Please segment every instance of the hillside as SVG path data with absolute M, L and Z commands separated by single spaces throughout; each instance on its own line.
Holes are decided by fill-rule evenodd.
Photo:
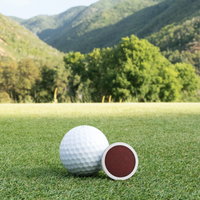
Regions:
M 82 20 L 89 17 L 94 14 L 99 12 L 102 10 L 109 8 L 123 0 L 101 0 L 87 7 L 88 6 L 81 6 L 73 7 L 69 9 L 64 12 L 57 15 L 47 16 L 49 15 L 42 15 L 31 18 L 27 20 L 22 20 L 18 18 L 12 17 L 11 18 L 16 21 L 17 21 L 37 35 L 43 40 L 47 40 L 50 36 L 54 35 L 54 30 L 56 30 L 55 32 L 59 33 L 60 31 L 60 27 L 64 27 L 64 29 L 69 29 L 77 24 L 82 22 Z
M 200 41 L 200 14 L 199 12 L 199 16 L 193 17 L 192 19 L 177 23 L 174 23 L 167 26 L 163 28 L 158 32 L 157 32 L 146 38 L 148 40 L 153 44 L 159 47 L 161 51 L 170 50 L 177 50 L 181 51 L 184 50 L 188 51 L 189 50 L 192 52 L 200 50 L 197 46 Z M 192 42 L 192 44 L 188 44 Z
M 72 51 L 79 51 L 83 53 L 89 52 L 95 47 L 105 47 L 112 46 L 120 41 L 121 37 L 127 35 L 121 35 L 117 41 L 115 37 L 120 31 L 125 32 L 125 30 L 116 30 L 111 35 L 108 30 L 110 29 L 123 19 L 128 18 L 126 17 L 150 5 L 155 4 L 155 1 L 139 0 L 127 0 L 121 2 L 114 6 L 108 9 L 102 11 L 90 17 L 85 19 L 80 23 L 74 26 L 70 29 L 64 29 L 64 27 L 60 28 L 60 31 L 52 37 L 48 38 L 45 42 L 54 47 L 60 50 L 65 52 Z
M 149 0 L 147 5 L 135 12 L 134 12 L 133 8 L 135 8 L 136 4 L 140 6 L 144 5 L 146 1 L 135 1 L 131 0 L 122 2 L 116 6 L 104 12 L 98 14 L 89 19 L 87 19 L 82 23 L 65 32 L 58 37 L 54 37 L 54 40 L 47 40 L 46 42 L 51 45 L 65 52 L 72 51 L 90 52 L 94 47 L 98 48 L 99 47 L 101 48 L 115 45 L 119 42 L 122 37 L 129 36 L 133 34 L 137 35 L 139 38 L 143 38 L 152 34 L 153 33 L 158 31 L 165 26 L 175 22 L 177 23 L 183 20 L 183 21 L 189 18 L 195 14 L 199 14 L 200 5 L 200 1 L 196 0 L 191 1 L 185 0 L 166 0 L 158 4 L 149 7 L 150 2 Z M 120 15 L 120 13 L 126 13 L 129 7 L 133 13 L 127 17 L 125 16 L 117 22 L 115 15 Z M 113 12 L 111 11 L 113 8 Z
M 31 58 L 34 60 L 46 61 L 50 62 L 54 62 L 54 63 L 63 61 L 62 60 L 63 54 L 58 51 L 58 50 L 53 48 L 42 41 L 30 31 L 22 26 L 18 23 L 5 16 L 0 14 L 0 61 L 10 60 L 14 60 L 18 61 L 25 57 Z
M 21 22 L 21 24 L 30 30 L 34 33 L 38 35 L 38 37 L 44 41 L 48 44 L 62 51 L 67 52 L 70 50 L 76 51 L 78 49 L 79 51 L 86 52 L 94 48 L 99 46 L 99 41 L 95 42 L 95 46 L 92 45 L 93 41 L 89 41 L 94 38 L 86 36 L 85 38 L 88 48 L 88 50 L 81 50 L 86 48 L 79 43 L 83 42 L 82 37 L 76 42 L 73 38 L 79 37 L 96 30 L 98 31 L 99 28 L 103 28 L 108 27 L 116 23 L 130 15 L 146 7 L 156 4 L 162 0 L 100 0 L 99 1 L 87 7 L 81 6 L 71 8 L 64 12 L 58 15 L 50 16 L 42 15 L 44 16 L 38 16 Z M 101 37 L 104 37 L 105 32 L 103 32 Z M 96 40 L 98 38 L 95 36 Z M 120 36 L 119 40 L 122 38 Z
M 112 46 L 116 44 L 120 41 L 122 36 L 128 36 L 125 34 L 120 34 L 121 31 L 124 33 L 126 30 L 119 30 L 117 25 L 122 19 L 126 19 L 129 16 L 144 8 L 148 7 L 157 3 L 159 1 L 147 0 L 124 0 L 113 6 L 109 8 L 103 10 L 89 17 L 85 18 L 79 23 L 77 23 L 70 28 L 65 28 L 66 26 L 61 27 L 57 30 L 54 30 L 54 34 L 47 39 L 43 40 L 50 45 L 64 52 L 73 51 L 79 51 L 83 53 L 89 52 L 95 47 L 101 47 L 99 48 L 105 47 Z M 113 33 L 109 33 L 111 28 L 116 26 L 116 29 L 113 30 Z M 119 35 L 118 40 L 116 40 L 116 35 Z M 42 33 L 37 35 L 41 38 Z M 100 1 L 98 3 L 103 3 L 106 1 Z
M 185 21 L 183 21 L 179 23 L 174 23 L 163 28 L 158 32 L 153 34 L 150 36 L 146 38 L 150 42 L 155 45 L 159 47 L 163 54 L 168 60 L 174 64 L 178 62 L 190 63 L 191 64 L 196 67 L 196 73 L 200 75 L 200 13 L 199 16 L 194 16 L 198 14 L 194 14 L 192 18 Z
M 119 43 L 122 37 L 129 36 L 133 34 L 138 36 L 140 38 L 146 38 L 153 44 L 160 47 L 161 51 L 182 51 L 194 53 L 199 50 L 199 32 L 198 19 L 200 7 L 200 1 L 196 0 L 124 0 L 112 1 L 101 0 L 87 7 L 78 7 L 72 8 L 61 14 L 54 16 L 39 16 L 22 22 L 26 27 L 30 29 L 40 37 L 44 41 L 50 45 L 64 52 L 75 51 L 79 51 L 83 53 L 91 52 L 95 48 L 104 48 L 113 46 Z M 168 59 L 171 54 L 168 53 Z M 54 18 L 54 22 L 50 21 Z M 44 27 L 46 23 L 48 26 Z
M 12 16 L 8 16 L 9 18 L 13 20 L 19 22 L 17 23 L 21 23 L 26 20 L 24 19 Z
M 22 25 L 26 27 L 27 29 L 31 30 L 34 34 L 38 35 L 38 33 L 40 33 L 45 30 L 51 29 L 55 29 L 61 26 L 62 26 L 70 21 L 75 17 L 77 16 L 79 12 L 80 12 L 86 8 L 85 6 L 79 6 L 77 7 L 71 8 L 64 12 L 57 15 L 47 16 L 49 15 L 42 15 L 36 16 L 27 20 L 22 21 L 21 24 Z M 40 39 L 44 39 L 46 38 L 42 38 Z

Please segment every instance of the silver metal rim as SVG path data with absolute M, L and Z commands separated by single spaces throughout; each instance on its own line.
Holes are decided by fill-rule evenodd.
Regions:
M 106 174 L 111 178 L 115 180 L 124 180 L 128 179 L 134 175 L 134 174 L 137 170 L 139 161 L 138 158 L 136 151 L 129 145 L 125 143 L 121 142 L 117 142 L 115 143 L 114 143 L 108 146 L 105 150 L 102 156 L 101 163 L 103 169 Z M 105 163 L 105 159 L 107 152 L 112 148 L 116 146 L 124 146 L 131 150 L 134 155 L 135 159 L 135 166 L 132 172 L 128 175 L 124 177 L 119 177 L 115 176 L 108 171 L 106 166 Z

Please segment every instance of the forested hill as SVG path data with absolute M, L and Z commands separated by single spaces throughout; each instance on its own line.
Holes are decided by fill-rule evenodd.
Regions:
M 187 20 L 183 20 L 179 23 L 174 23 L 167 26 L 163 28 L 158 32 L 153 34 L 150 36 L 145 39 L 147 39 L 153 44 L 159 47 L 162 52 L 162 53 L 168 60 L 174 64 L 178 62 L 189 63 L 196 67 L 196 73 L 200 75 L 200 13 L 196 13 Z
M 146 38 L 147 39 L 153 44 L 159 47 L 161 51 L 170 50 L 177 50 L 181 51 L 184 50 L 194 52 L 195 50 L 199 50 L 198 45 L 199 47 L 200 37 L 200 15 L 198 16 L 192 18 L 192 19 L 184 21 L 180 23 L 174 23 L 167 26 L 163 28 L 158 32 L 157 32 Z
M 72 51 L 89 52 L 95 47 L 103 48 L 104 47 L 110 47 L 116 45 L 120 41 L 122 37 L 129 36 L 132 34 L 136 35 L 140 38 L 143 38 L 149 36 L 154 33 L 159 31 L 162 28 L 170 24 L 183 22 L 195 15 L 199 15 L 200 4 L 200 0 L 166 0 L 155 5 L 149 6 L 150 2 L 153 3 L 153 1 L 148 1 L 147 5 L 145 4 L 147 1 L 136 1 L 131 0 L 127 1 L 124 1 L 106 11 L 97 14 L 91 18 L 87 19 L 82 23 L 74 27 L 68 31 L 53 40 L 46 41 L 51 45 L 65 52 Z M 138 11 L 134 10 L 138 5 Z M 128 16 L 124 15 L 129 12 Z M 132 15 L 131 12 L 135 12 Z
M 45 15 L 36 16 L 27 20 L 23 20 L 15 17 L 9 17 L 11 18 L 27 28 L 40 37 L 40 39 L 44 40 L 45 41 L 49 39 L 49 37 L 53 37 L 54 34 L 58 34 L 62 29 L 67 30 L 71 28 L 77 24 L 82 22 L 82 20 L 91 16 L 101 11 L 113 6 L 123 0 L 101 0 L 87 7 L 88 6 L 81 6 L 73 7 L 60 14 L 51 16 Z
M 111 47 L 119 43 L 122 37 L 129 36 L 133 34 L 138 36 L 140 38 L 144 38 L 159 31 L 166 26 L 174 23 L 178 24 L 190 20 L 194 17 L 200 15 L 199 11 L 200 9 L 200 0 L 120 0 L 116 1 L 110 0 L 101 0 L 87 7 L 81 6 L 70 9 L 63 13 L 53 16 L 39 16 L 20 22 L 26 27 L 36 34 L 44 41 L 48 44 L 64 52 L 75 51 L 79 51 L 83 53 L 90 52 L 95 48 Z
M 121 37 L 127 35 L 123 34 L 121 35 L 117 33 L 119 39 L 117 41 L 115 35 L 108 35 L 106 34 L 113 25 L 125 18 L 138 11 L 144 8 L 154 5 L 164 0 L 99 0 L 99 1 L 87 7 L 81 6 L 72 8 L 61 14 L 53 16 L 37 16 L 28 20 L 23 21 L 20 23 L 33 32 L 38 35 L 38 37 L 44 41 L 48 44 L 62 51 L 67 52 L 71 50 L 74 51 L 80 51 L 84 53 L 91 51 L 95 47 L 103 47 L 112 46 L 120 41 Z M 99 38 L 103 38 L 104 40 L 99 41 Z M 123 31 L 126 33 L 126 30 Z
M 68 9 L 68 10 L 58 15 L 50 16 L 37 16 L 27 20 L 18 19 L 12 18 L 19 22 L 34 33 L 38 35 L 38 37 L 50 45 L 64 52 L 75 51 L 79 51 L 83 53 L 91 52 L 95 48 L 111 47 L 119 43 L 122 37 L 129 36 L 133 34 L 138 36 L 140 38 L 144 38 L 149 36 L 149 41 L 158 46 L 164 51 L 168 43 L 164 43 L 165 39 L 162 41 L 162 45 L 155 42 L 157 35 L 159 38 L 163 36 L 154 33 L 158 32 L 167 25 L 166 31 L 169 27 L 183 24 L 185 21 L 190 20 L 194 17 L 200 16 L 199 10 L 200 10 L 200 0 L 116 0 L 99 0 L 99 1 L 87 7 L 85 6 L 80 6 Z M 195 28 L 194 32 L 198 34 Z M 150 37 L 152 33 L 154 36 Z M 191 36 L 191 42 L 193 39 Z
M 63 53 L 59 52 L 58 50 L 53 48 L 42 41 L 30 31 L 16 22 L 5 16 L 0 14 L 0 61 L 14 60 L 18 61 L 22 59 L 23 58 L 30 58 L 36 61 L 45 62 L 62 62 Z
M 12 16 L 8 16 L 9 18 L 13 20 L 19 22 L 17 23 L 21 23 L 26 20 L 24 19 Z
M 183 62 L 190 63 L 196 68 L 196 72 L 200 75 L 200 33 L 199 29 L 200 7 L 200 0 L 120 0 L 116 1 L 112 0 L 100 0 L 88 7 L 82 6 L 72 8 L 58 15 L 52 16 L 39 16 L 20 22 L 25 26 L 31 30 L 47 43 L 63 52 L 67 52 L 71 51 L 85 53 L 91 52 L 95 48 L 102 48 L 111 47 L 118 44 L 122 37 L 129 36 L 133 34 L 140 38 L 146 38 L 153 44 L 159 47 L 164 55 L 174 64 L 177 62 Z M 18 21 L 21 19 L 15 19 Z
M 86 8 L 85 6 L 80 6 L 72 8 L 71 8 L 64 12 L 57 15 L 47 16 L 49 15 L 42 15 L 36 16 L 27 20 L 22 21 L 21 24 L 30 30 L 35 34 L 37 35 L 43 31 L 46 30 L 48 31 L 51 36 L 51 30 L 57 29 L 65 24 L 69 24 L 78 14 Z M 48 36 L 48 35 L 45 36 L 47 37 L 39 38 L 44 40 L 49 37 Z
M 65 52 L 74 51 L 79 51 L 84 53 L 89 52 L 94 48 L 110 47 L 118 44 L 122 37 L 132 34 L 133 33 L 127 34 L 127 28 L 129 29 L 131 25 L 129 20 L 125 20 L 121 25 L 127 24 L 126 29 L 122 28 L 119 24 L 123 19 L 128 19 L 127 17 L 132 15 L 134 13 L 138 13 L 138 11 L 148 7 L 155 4 L 160 0 L 155 1 L 151 0 L 125 0 L 107 9 L 101 11 L 89 17 L 83 19 L 81 23 L 77 23 L 76 25 L 69 29 L 65 29 L 65 27 L 60 28 L 59 31 L 55 31 L 54 36 L 48 38 L 45 42 L 54 47 L 60 50 Z M 41 33 L 39 37 L 43 34 Z

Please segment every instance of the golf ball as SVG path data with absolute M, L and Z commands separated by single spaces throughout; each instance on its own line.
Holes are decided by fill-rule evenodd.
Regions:
M 108 141 L 104 134 L 101 131 L 94 127 L 86 125 L 82 125 L 84 126 L 79 126 L 72 129 L 68 132 L 65 135 L 61 142 L 60 147 L 60 158 L 65 168 L 70 172 L 77 175 L 90 175 L 94 174 L 98 172 L 102 169 L 101 166 L 101 159 L 104 151 L 109 145 Z

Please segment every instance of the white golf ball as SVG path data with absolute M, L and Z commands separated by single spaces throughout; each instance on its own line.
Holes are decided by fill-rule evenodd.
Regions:
M 102 169 L 101 166 L 101 158 L 105 149 L 109 146 L 108 140 L 102 132 L 96 128 L 91 126 L 83 125 L 84 126 L 79 126 L 72 129 L 68 132 L 66 134 L 62 140 L 60 146 L 60 158 L 65 168 L 70 172 L 77 175 L 89 175 L 94 174 L 98 172 Z

